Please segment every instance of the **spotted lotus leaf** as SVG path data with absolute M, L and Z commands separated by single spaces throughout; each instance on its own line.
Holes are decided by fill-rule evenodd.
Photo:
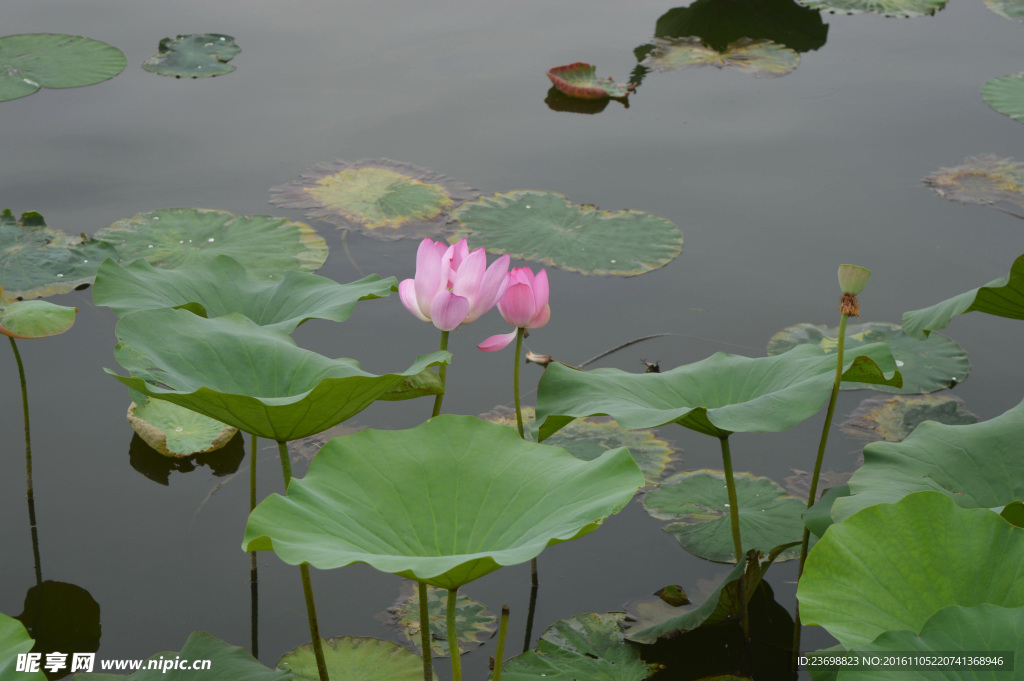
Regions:
M 924 395 L 899 395 L 886 398 L 872 398 L 863 401 L 840 426 L 841 431 L 849 435 L 870 440 L 884 440 L 890 442 L 901 442 L 923 421 L 934 421 L 949 425 L 963 425 L 977 423 L 978 417 L 965 408 L 962 400 L 955 396 L 943 394 L 928 394 Z
M 794 70 L 800 62 L 799 53 L 783 45 L 779 45 L 768 40 L 743 38 L 731 43 L 721 52 L 705 44 L 697 37 L 669 38 L 654 38 L 654 49 L 641 61 L 642 65 L 658 72 L 667 72 L 690 66 L 710 66 L 738 69 L 760 76 L 783 76 Z
M 495 633 L 498 619 L 484 605 L 471 599 L 460 592 L 456 601 L 456 631 L 460 653 L 481 645 Z M 418 588 L 416 582 L 405 580 L 402 585 L 400 595 L 395 604 L 387 609 L 382 618 L 386 624 L 396 629 L 404 642 L 419 651 L 421 638 L 420 629 Z M 427 592 L 432 655 L 445 657 L 449 655 L 446 626 L 447 590 L 427 585 Z
M 596 67 L 583 62 L 577 62 L 572 64 L 553 67 L 547 73 L 548 77 L 558 90 L 570 97 L 588 100 L 614 98 L 626 98 L 633 90 L 635 86 L 631 83 L 625 84 L 615 83 L 611 77 L 604 79 L 597 78 L 595 74 Z
M 164 38 L 160 41 L 158 53 L 145 60 L 142 64 L 142 69 L 159 75 L 190 78 L 211 77 L 232 72 L 236 67 L 226 63 L 242 51 L 232 36 L 217 34 L 194 34 L 190 35 L 179 35 L 175 38 Z
M 1019 210 L 1024 208 L 1024 165 L 1011 158 L 1001 158 L 993 154 L 983 154 L 965 158 L 963 163 L 957 166 L 941 168 L 924 178 L 924 183 L 941 196 L 951 201 L 969 204 L 988 205 L 996 207 L 1007 205 Z

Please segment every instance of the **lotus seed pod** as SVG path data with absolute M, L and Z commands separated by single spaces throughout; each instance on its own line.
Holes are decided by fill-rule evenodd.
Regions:
M 839 281 L 842 292 L 857 295 L 862 291 L 868 282 L 871 274 L 871 270 L 854 265 L 844 264 L 839 267 L 838 274 Z

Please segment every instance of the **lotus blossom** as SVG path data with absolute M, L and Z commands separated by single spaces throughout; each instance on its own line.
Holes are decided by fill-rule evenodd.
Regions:
M 542 327 L 550 321 L 549 290 L 548 280 L 545 270 L 540 270 L 535 276 L 529 267 L 513 268 L 509 278 L 509 284 L 497 306 L 503 318 L 517 329 L 509 334 L 499 334 L 488 338 L 477 346 L 481 351 L 489 352 L 500 350 L 516 339 L 518 329 L 533 329 Z
M 509 284 L 508 268 L 511 256 L 504 254 L 487 267 L 484 248 L 470 252 L 465 238 L 450 246 L 441 241 L 435 242 L 428 238 L 423 240 L 418 248 L 415 278 L 403 280 L 399 285 L 400 299 L 405 307 L 418 318 L 433 323 L 440 331 L 451 331 L 461 324 L 473 322 L 490 309 L 501 299 Z

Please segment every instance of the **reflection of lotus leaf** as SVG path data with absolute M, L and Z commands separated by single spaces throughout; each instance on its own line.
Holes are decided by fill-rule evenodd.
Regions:
M 323 641 L 323 653 L 329 678 L 336 681 L 352 680 L 367 681 L 423 681 L 422 659 L 411 651 L 395 643 L 374 638 L 341 636 Z M 278 668 L 291 675 L 286 678 L 295 681 L 321 681 L 312 644 L 306 644 L 285 654 L 278 663 Z
M 914 17 L 931 15 L 945 7 L 947 0 L 801 0 L 800 4 L 813 10 L 826 11 L 834 13 L 855 14 L 869 12 L 891 17 Z
M 357 230 L 379 239 L 428 236 L 437 234 L 447 219 L 449 211 L 457 204 L 480 195 L 476 190 L 432 171 L 384 159 L 365 159 L 352 163 L 340 160 L 314 166 L 298 180 L 271 189 L 271 202 L 281 207 L 305 209 L 309 219 L 321 219 L 345 229 Z
M 0 288 L 0 334 L 14 338 L 35 339 L 61 334 L 68 330 L 74 324 L 77 308 L 61 306 L 44 301 L 35 300 L 20 302 L 7 303 L 2 294 L 4 289 Z
M 864 400 L 839 428 L 846 434 L 871 440 L 902 441 L 919 425 L 926 420 L 951 425 L 963 425 L 975 423 L 979 420 L 973 413 L 963 408 L 963 401 L 956 396 L 944 395 L 908 395 Z
M 822 19 L 820 13 L 801 6 L 790 0 L 732 0 L 725 2 L 718 0 L 696 0 L 687 6 L 670 9 L 656 21 L 654 36 L 661 38 L 683 38 L 689 36 L 699 36 L 704 43 L 722 52 L 728 44 L 743 38 L 766 39 L 801 53 L 821 48 L 825 45 L 829 27 Z
M 942 168 L 926 177 L 923 182 L 933 189 L 941 196 L 949 200 L 967 204 L 995 205 L 1006 203 L 1019 207 L 1024 207 L 1024 166 L 1011 158 L 1000 158 L 993 154 L 984 154 L 965 158 L 963 165 Z
M 78 585 L 49 580 L 33 585 L 26 594 L 23 611 L 18 617 L 36 642 L 35 647 L 36 651 L 58 651 L 93 652 L 99 650 L 101 634 L 101 607 L 88 591 Z M 0 670 L 0 679 L 8 681 L 10 677 L 5 677 Z M 21 681 L 22 677 L 18 674 L 13 680 Z M 0 660 L 4 659 L 0 650 Z
M 28 652 L 32 650 L 34 642 L 21 622 L 0 612 L 0 679 L 18 679 L 18 681 L 46 681 L 46 676 L 42 671 L 30 673 L 16 670 L 15 664 L 19 654 Z
M 1019 0 L 985 0 L 986 6 L 992 11 L 999 15 L 1012 20 L 1024 21 L 1024 4 Z
M 1024 121 L 1024 72 L 994 79 L 987 82 L 981 88 L 983 99 L 996 111 L 1019 121 Z
M 0 102 L 15 99 L 34 93 L 41 88 L 66 88 L 90 85 L 112 78 L 121 72 L 126 64 L 126 58 L 120 50 L 108 44 L 95 40 L 77 36 L 58 34 L 20 34 L 0 38 Z
M 128 410 L 127 419 L 137 434 L 152 448 L 165 456 L 186 457 L 192 454 L 214 451 L 226 445 L 238 431 L 232 427 L 198 413 L 164 400 L 147 399 L 141 406 L 132 401 Z
M 720 68 L 736 68 L 761 76 L 780 76 L 789 73 L 799 65 L 800 57 L 796 51 L 763 39 L 753 40 L 745 38 L 730 43 L 723 53 L 704 44 L 698 36 L 673 39 L 654 38 L 655 49 L 640 63 L 655 71 L 666 72 L 685 67 L 710 65 Z
M 456 635 L 461 653 L 483 644 L 496 631 L 497 619 L 484 605 L 471 599 L 460 592 L 456 600 Z M 420 651 L 420 630 L 418 589 L 415 582 L 405 580 L 398 601 L 386 611 L 385 622 L 398 630 L 405 643 Z M 447 591 L 428 585 L 427 590 L 432 655 L 445 657 L 449 655 L 446 628 Z
M 462 205 L 451 214 L 455 232 L 449 239 L 450 244 L 465 236 L 473 246 L 484 246 L 488 252 L 499 254 L 510 253 L 513 257 L 537 262 L 584 274 L 634 276 L 661 267 L 680 255 L 683 239 L 680 230 L 667 219 L 643 211 L 627 210 L 615 212 L 602 211 L 591 205 L 573 205 L 561 194 L 542 191 L 513 191 L 490 195 Z
M 612 78 L 598 79 L 595 74 L 595 67 L 582 61 L 567 65 L 554 67 L 547 72 L 548 77 L 557 89 L 568 96 L 581 99 L 625 98 L 631 93 L 633 88 L 632 84 L 621 84 L 613 82 Z
M 235 42 L 233 37 L 219 34 L 195 34 L 193 35 L 178 35 L 175 39 L 165 38 L 160 41 L 158 53 L 145 60 L 142 64 L 143 69 L 164 76 L 195 78 L 216 76 L 232 72 L 237 68 L 227 63 L 242 50 Z
M 675 475 L 644 497 L 644 509 L 655 519 L 677 521 L 663 528 L 675 537 L 686 550 L 699 557 L 718 562 L 735 562 L 735 556 L 725 475 L 717 471 L 700 470 Z M 798 499 L 788 496 L 778 484 L 767 478 L 754 476 L 748 473 L 735 473 L 740 530 L 745 551 L 756 549 L 766 554 L 776 547 L 800 540 L 803 530 L 801 515 L 807 506 Z M 799 557 L 798 546 L 783 552 L 778 561 Z

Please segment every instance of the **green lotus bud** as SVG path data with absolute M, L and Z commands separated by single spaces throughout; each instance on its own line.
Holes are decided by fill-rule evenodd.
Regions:
M 872 272 L 868 269 L 854 265 L 844 264 L 839 267 L 838 274 L 839 282 L 843 293 L 849 293 L 857 296 L 865 287 Z

